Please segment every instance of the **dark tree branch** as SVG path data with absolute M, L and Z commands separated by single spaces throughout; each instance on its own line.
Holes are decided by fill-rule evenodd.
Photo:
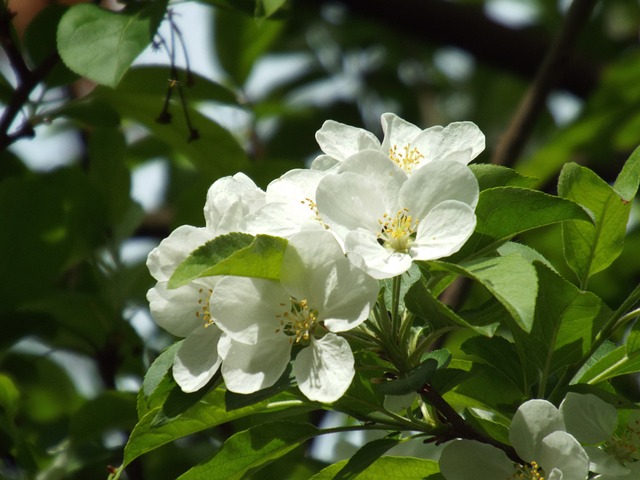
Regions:
M 471 53 L 481 62 L 529 78 L 533 77 L 550 47 L 551 42 L 547 36 L 541 33 L 507 27 L 488 18 L 478 6 L 461 4 L 442 0 L 398 0 L 391 5 L 388 0 L 340 0 L 349 10 L 358 15 L 373 20 L 418 40 L 456 46 Z M 581 97 L 585 97 L 594 89 L 598 82 L 600 67 L 599 62 L 579 56 L 575 56 L 564 66 L 557 85 Z M 316 3 L 323 3 L 327 0 L 316 0 Z
M 11 35 L 11 26 L 10 22 L 13 17 L 12 13 L 6 9 L 0 12 L 0 44 L 7 55 L 18 80 L 18 84 L 8 104 L 5 108 L 0 119 L 0 150 L 4 149 L 19 138 L 34 136 L 33 126 L 26 120 L 15 132 L 9 133 L 11 127 L 23 106 L 27 102 L 32 91 L 51 71 L 60 60 L 57 51 L 51 54 L 34 69 L 30 70 L 27 66 Z
M 438 439 L 438 443 L 458 438 L 473 440 L 492 445 L 504 451 L 510 459 L 517 463 L 523 464 L 525 463 L 518 455 L 513 447 L 504 444 L 472 428 L 457 412 L 431 385 L 427 383 L 420 389 L 419 393 L 424 401 L 435 408 L 444 419 L 451 427 L 446 437 Z
M 492 163 L 503 165 L 512 165 L 520 154 L 534 127 L 537 118 L 545 106 L 545 101 L 548 95 L 557 85 L 565 68 L 569 63 L 572 51 L 581 29 L 588 20 L 597 0 L 574 0 L 567 14 L 562 28 L 544 60 L 534 80 L 522 100 L 511 123 L 502 138 L 498 143 L 492 159 Z

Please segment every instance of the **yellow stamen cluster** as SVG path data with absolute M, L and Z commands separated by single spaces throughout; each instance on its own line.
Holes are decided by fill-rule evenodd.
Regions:
M 392 146 L 389 151 L 389 158 L 408 174 L 410 174 L 415 167 L 421 162 L 419 161 L 425 157 L 416 147 L 412 148 L 410 144 L 406 144 L 403 148 L 399 149 L 396 144 Z
M 323 221 L 320 214 L 316 203 L 311 199 L 307 197 L 306 199 L 300 201 L 300 203 L 307 207 L 312 211 L 314 215 L 314 219 L 320 223 L 325 229 L 329 228 Z
M 276 315 L 280 320 L 282 327 L 277 329 L 276 332 L 281 332 L 290 337 L 289 342 L 294 343 L 308 342 L 313 334 L 317 324 L 318 312 L 314 309 L 310 308 L 306 299 L 298 301 L 291 297 L 290 309 L 281 315 Z M 285 303 L 280 305 L 286 307 Z
M 620 436 L 615 436 L 604 444 L 603 450 L 608 453 L 614 456 L 618 461 L 624 465 L 631 463 L 640 459 L 640 420 L 635 420 L 634 422 L 627 425 L 627 427 Z
M 209 308 L 209 303 L 211 295 L 214 291 L 211 289 L 204 290 L 202 287 L 199 291 L 200 298 L 198 300 L 198 304 L 199 308 L 196 312 L 196 317 L 204 321 L 204 327 L 207 327 L 213 324 L 214 322 L 211 316 Z
M 403 208 L 397 212 L 395 217 L 385 213 L 382 219 L 377 220 L 381 227 L 381 231 L 378 235 L 378 241 L 386 247 L 392 250 L 400 252 L 407 252 L 415 235 L 419 221 L 414 219 L 409 213 L 409 209 Z
M 545 480 L 544 473 L 539 465 L 534 460 L 530 464 L 523 466 L 517 464 L 517 470 L 511 477 L 512 479 L 517 480 Z

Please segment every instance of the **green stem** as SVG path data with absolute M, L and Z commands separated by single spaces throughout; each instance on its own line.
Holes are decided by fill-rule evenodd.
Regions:
M 393 284 L 392 289 L 392 299 L 391 322 L 392 332 L 395 338 L 399 338 L 401 324 L 399 316 L 400 293 L 401 283 L 401 276 L 397 276 L 392 279 Z

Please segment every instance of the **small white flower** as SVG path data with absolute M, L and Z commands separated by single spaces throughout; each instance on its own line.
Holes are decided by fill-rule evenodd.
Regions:
M 341 397 L 349 386 L 354 375 L 354 359 L 349 345 L 346 340 L 336 334 L 356 327 L 366 319 L 376 300 L 378 288 L 377 282 L 360 270 L 350 265 L 336 239 L 327 230 L 303 231 L 291 237 L 284 256 L 280 282 L 254 278 L 225 277 L 217 284 L 210 310 L 219 327 L 227 334 L 217 349 L 223 358 L 222 373 L 227 389 L 239 393 L 251 393 L 271 386 L 279 379 L 289 362 L 293 346 L 302 346 L 295 359 L 293 371 L 300 389 L 309 399 L 324 402 L 332 402 Z
M 439 461 L 442 475 L 448 480 L 475 480 L 479 478 L 493 479 L 552 480 L 586 480 L 588 473 L 589 459 L 584 450 L 575 438 L 565 431 L 562 415 L 554 405 L 545 400 L 531 400 L 522 404 L 514 416 L 509 431 L 509 439 L 516 452 L 527 464 L 521 465 L 510 460 L 503 451 L 490 445 L 470 440 L 455 440 L 444 448 Z
M 485 137 L 476 125 L 471 122 L 455 122 L 445 127 L 435 126 L 423 130 L 392 113 L 384 113 L 381 118 L 384 138 L 382 143 L 371 133 L 363 129 L 350 126 L 330 120 L 326 121 L 316 135 L 317 142 L 325 154 L 320 156 L 314 160 L 312 168 L 318 170 L 335 170 L 342 161 L 363 150 L 379 150 L 409 175 L 421 167 L 433 161 L 452 161 L 467 164 L 485 149 Z
M 176 355 L 172 372 L 175 380 L 185 392 L 193 392 L 203 387 L 217 371 L 221 362 L 216 346 L 222 333 L 215 325 L 209 311 L 209 301 L 218 278 L 210 277 L 198 279 L 177 289 L 167 289 L 167 282 L 177 267 L 195 249 L 219 235 L 236 230 L 243 217 L 264 204 L 264 194 L 245 174 L 237 174 L 232 177 L 225 177 L 215 182 L 209 189 L 204 210 L 206 226 L 201 228 L 185 225 L 178 227 L 151 252 L 147 259 L 147 267 L 158 283 L 146 293 L 151 313 L 157 324 L 173 335 L 185 338 Z
M 560 406 L 568 431 L 578 439 L 581 443 L 589 445 L 585 449 L 589 456 L 591 465 L 590 470 L 600 475 L 594 477 L 599 480 L 628 480 L 640 478 L 640 414 L 636 412 L 632 413 L 621 428 L 616 434 L 616 428 L 618 424 L 618 412 L 614 406 L 591 394 L 579 394 L 570 392 Z
M 467 166 L 458 163 L 432 162 L 421 168 L 410 177 L 378 151 L 364 150 L 343 161 L 336 174 L 328 174 L 319 182 L 316 194 L 318 209 L 323 221 L 344 240 L 345 249 L 351 261 L 375 278 L 380 279 L 396 276 L 408 270 L 413 260 L 432 260 L 448 256 L 459 250 L 473 232 L 476 222 L 474 210 L 478 200 L 479 190 L 476 178 Z

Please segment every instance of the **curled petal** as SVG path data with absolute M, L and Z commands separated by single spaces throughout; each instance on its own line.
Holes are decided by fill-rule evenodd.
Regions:
M 204 211 L 206 226 L 218 235 L 238 230 L 238 224 L 243 217 L 265 204 L 265 193 L 255 185 L 253 181 L 242 172 L 232 176 L 223 177 L 212 184 L 208 191 Z
M 535 461 L 539 461 L 542 439 L 546 437 L 553 432 L 565 430 L 564 422 L 558 409 L 551 403 L 545 400 L 535 399 L 524 403 L 519 407 L 514 416 L 509 431 L 509 438 L 511 443 L 521 458 L 528 462 Z
M 380 141 L 371 133 L 366 130 L 347 125 L 328 119 L 316 133 L 316 139 L 320 147 L 324 153 L 338 160 L 343 160 L 353 154 L 365 149 L 380 149 Z
M 563 473 L 557 478 L 560 480 L 586 480 L 589 468 L 589 459 L 585 451 L 576 439 L 571 435 L 563 431 L 554 431 L 542 439 L 537 460 L 541 467 L 547 472 L 551 472 L 556 469 Z
M 501 449 L 486 444 L 470 440 L 456 440 L 446 445 L 441 454 L 439 461 L 440 469 L 443 476 L 448 480 L 508 479 L 512 478 L 515 469 L 513 463 Z
M 617 425 L 618 417 L 616 408 L 593 394 L 578 394 L 573 392 L 569 392 L 559 407 L 563 416 L 567 431 L 573 435 L 580 442 L 586 444 L 596 444 L 604 441 L 611 437 Z
M 412 260 L 409 254 L 393 251 L 386 248 L 378 243 L 376 236 L 363 229 L 359 229 L 349 233 L 345 241 L 345 247 L 349 258 L 354 265 L 363 270 L 371 276 L 376 279 L 392 278 L 405 272 L 411 267 Z

